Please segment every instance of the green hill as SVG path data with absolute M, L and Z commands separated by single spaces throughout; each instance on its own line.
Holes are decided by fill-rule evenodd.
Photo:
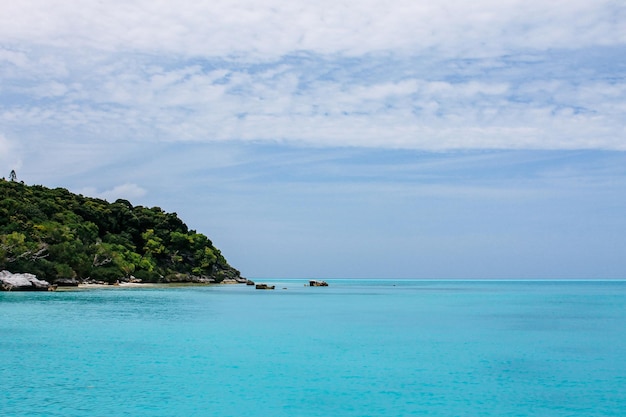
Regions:
M 8 270 L 14 273 L 29 272 L 52 283 L 68 279 L 111 282 L 129 280 L 134 277 L 145 282 L 206 282 L 211 280 L 240 279 L 240 273 L 229 265 L 220 252 L 206 236 L 189 229 L 174 213 L 167 213 L 157 207 L 134 206 L 126 200 L 118 200 L 113 203 L 72 193 L 62 188 L 52 189 L 37 185 L 29 186 L 19 182 L 0 179 L 0 270 Z

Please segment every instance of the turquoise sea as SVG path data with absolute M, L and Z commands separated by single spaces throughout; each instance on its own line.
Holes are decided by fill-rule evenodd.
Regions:
M 262 291 L 243 285 L 199 287 L 103 289 L 39 293 L 0 293 L 0 416 L 290 416 L 626 416 L 626 281 L 454 281 L 328 280 L 330 287 L 306 287 L 304 280 L 264 281 L 278 285 L 275 291 Z

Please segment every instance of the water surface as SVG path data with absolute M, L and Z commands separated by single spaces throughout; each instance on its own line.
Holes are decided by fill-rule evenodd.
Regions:
M 624 416 L 626 407 L 626 282 L 389 281 L 328 280 L 330 287 L 304 287 L 305 281 L 267 281 L 278 285 L 275 291 L 260 291 L 241 285 L 201 287 L 110 289 L 48 293 L 0 293 L 0 416 L 518 416 Z

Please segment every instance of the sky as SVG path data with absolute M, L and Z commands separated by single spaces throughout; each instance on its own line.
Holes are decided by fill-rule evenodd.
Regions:
M 176 213 L 192 228 L 207 235 L 243 276 L 259 278 L 605 279 L 626 278 L 626 3 L 618 0 L 473 0 L 364 0 L 360 1 L 244 0 L 123 0 L 20 0 L 0 7 L 0 177 L 15 169 L 19 180 L 115 201 L 119 198 Z

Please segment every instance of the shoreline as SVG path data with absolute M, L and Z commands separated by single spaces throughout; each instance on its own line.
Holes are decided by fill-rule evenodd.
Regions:
M 77 285 L 79 286 L 73 287 L 57 287 L 60 288 L 80 288 L 84 289 L 95 288 L 126 288 L 147 287 L 156 286 L 161 284 L 149 283 L 140 283 L 122 282 L 117 284 L 109 284 L 81 283 Z
M 192 286 L 199 286 L 220 285 L 222 284 L 196 283 L 130 283 L 108 284 L 102 284 L 82 283 L 77 286 L 58 286 L 55 291 L 75 291 L 80 290 L 103 289 L 111 289 L 144 288 L 166 288 Z

